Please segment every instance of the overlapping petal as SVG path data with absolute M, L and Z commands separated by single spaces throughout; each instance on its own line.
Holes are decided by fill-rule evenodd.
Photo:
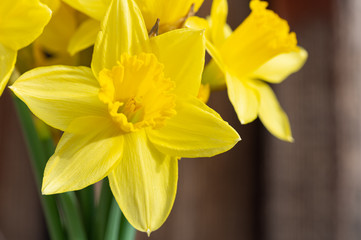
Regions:
M 95 19 L 99 21 L 101 21 L 103 18 L 109 6 L 111 0 L 62 0 L 72 7 L 76 9 L 81 12 L 82 12 Z
M 258 78 L 272 83 L 280 83 L 285 79 L 291 74 L 300 70 L 306 61 L 308 56 L 307 51 L 302 48 L 298 49 L 300 50 L 287 53 L 281 54 L 275 57 L 267 62 L 258 69 L 252 74 L 254 78 Z
M 205 51 L 203 31 L 202 30 L 182 29 L 174 30 L 150 39 L 150 42 L 152 50 L 158 58 L 159 61 L 164 64 L 165 68 L 164 70 L 166 77 L 170 77 L 176 84 L 174 92 L 179 95 L 190 95 L 195 96 L 198 94 L 204 63 L 204 59 Z
M 115 133 L 111 121 L 104 121 L 100 124 L 93 126 L 87 134 L 80 134 L 64 133 L 58 145 L 54 154 L 47 163 L 44 174 L 42 190 L 43 194 L 52 194 L 70 191 L 78 190 L 96 182 L 107 176 L 114 166 L 118 164 L 121 158 L 123 150 L 124 136 Z
M 187 20 L 185 25 L 189 28 L 194 29 L 205 30 L 207 38 L 206 36 L 205 42 L 206 48 L 208 52 L 211 56 L 212 58 L 217 64 L 222 71 L 226 71 L 225 68 L 222 57 L 218 49 L 215 47 L 210 38 L 211 34 L 211 30 L 209 28 L 209 24 L 207 20 L 199 17 L 193 16 L 195 17 L 191 17 Z
M 259 117 L 263 124 L 268 130 L 270 132 L 275 136 L 282 140 L 292 142 L 293 140 L 290 126 L 288 118 L 286 114 L 281 107 L 274 93 L 270 87 L 265 82 L 255 80 L 250 83 L 257 92 L 260 97 L 259 112 Z
M 226 22 L 228 13 L 228 5 L 227 0 L 214 0 L 212 4 L 211 13 L 211 23 L 210 40 L 214 45 L 218 47 L 221 46 L 227 37 L 225 31 L 225 26 L 227 26 Z
M 205 68 L 203 73 L 202 82 L 204 84 L 209 84 L 212 90 L 221 89 L 226 88 L 226 84 L 225 77 L 224 73 L 221 71 L 219 67 L 213 59 L 205 66 Z
M 173 156 L 186 157 L 209 157 L 226 151 L 233 147 L 240 139 L 240 138 L 236 131 L 225 122 L 221 118 L 219 115 L 199 100 L 195 98 L 191 98 L 187 99 L 183 99 L 177 103 L 177 115 L 168 120 L 164 127 L 154 130 L 148 130 L 150 140 L 160 151 Z
M 236 77 L 229 74 L 226 74 L 227 89 L 229 98 L 236 112 L 239 119 L 242 124 L 246 124 L 254 121 L 257 117 L 259 102 L 257 94 L 254 90 L 247 85 L 247 79 L 239 79 Z
M 176 193 L 178 176 L 178 159 L 167 156 L 155 149 L 148 140 L 144 131 L 140 131 L 133 133 L 124 135 L 124 141 L 123 156 L 118 166 L 110 173 L 109 177 L 111 189 L 122 211 L 129 222 L 138 230 L 149 233 L 156 230 L 161 226 L 168 216 L 173 205 Z
M 47 5 L 53 12 L 58 10 L 59 6 L 60 8 L 61 2 L 63 0 L 40 0 L 43 4 Z
M 165 0 L 156 0 L 158 1 L 150 0 L 136 0 L 136 2 L 139 6 L 143 14 L 148 29 L 150 30 L 158 18 L 160 19 L 160 28 L 173 28 L 168 25 L 179 25 L 179 21 L 184 20 L 191 8 L 192 4 L 194 4 L 194 12 L 198 11 L 199 8 L 202 4 L 204 0 L 171 0 L 173 1 Z M 182 27 L 180 26 L 174 26 L 177 27 Z
M 71 38 L 75 31 L 77 24 L 76 13 L 74 9 L 65 4 L 61 3 L 57 8 L 57 9 L 53 14 L 51 19 L 44 29 L 43 33 L 39 37 L 36 41 L 36 43 L 41 45 L 42 48 L 52 53 L 60 54 L 60 53 L 64 54 L 66 51 L 69 39 Z
M 146 50 L 149 37 L 142 15 L 138 7 L 133 0 L 121 0 L 112 2 L 108 12 L 107 12 L 97 38 L 93 56 L 92 67 L 95 76 L 98 76 L 99 71 L 105 68 L 110 69 L 117 64 L 120 58 L 121 54 L 126 53 L 133 55 Z
M 28 45 L 33 41 L 40 35 L 43 30 L 44 26 L 48 23 L 51 17 L 51 10 L 45 5 L 40 3 L 39 0 L 1 0 L 0 5 L 0 42 L 6 46 L 15 50 L 22 48 Z
M 0 95 L 1 95 L 11 75 L 15 64 L 17 53 L 18 52 L 5 46 L 0 43 Z
M 73 120 L 79 117 L 88 116 L 103 116 L 107 111 L 106 105 L 101 102 L 98 97 L 99 86 L 90 69 L 85 67 L 52 66 L 39 68 L 30 71 L 22 75 L 11 87 L 14 93 L 27 104 L 32 112 L 49 125 L 64 131 Z
M 96 37 L 98 33 L 100 30 L 100 22 L 96 20 L 92 19 L 88 19 L 80 25 L 80 26 L 76 31 L 72 37 L 69 43 L 68 50 L 70 54 L 74 55 L 74 54 L 91 46 L 95 43 Z

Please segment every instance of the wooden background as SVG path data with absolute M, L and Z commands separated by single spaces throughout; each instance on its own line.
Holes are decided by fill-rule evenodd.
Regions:
M 217 157 L 206 159 L 184 159 L 180 161 L 179 188 L 174 207 L 168 219 L 161 229 L 153 233 L 150 239 L 171 240 L 207 240 L 230 239 L 257 240 L 361 240 L 361 111 L 360 107 L 361 83 L 361 0 L 270 0 L 271 8 L 288 20 L 293 31 L 297 33 L 299 44 L 308 50 L 309 58 L 303 69 L 280 85 L 273 86 L 281 103 L 290 119 L 295 140 L 293 144 L 281 142 L 270 135 L 258 121 L 243 127 L 239 124 L 225 92 L 215 92 L 209 102 L 240 134 L 243 139 L 234 149 Z M 6 92 L 0 99 L 0 239 L 48 239 L 26 151 L 10 97 Z M 249 13 L 248 0 L 229 0 L 229 22 L 234 29 Z M 206 0 L 199 14 L 206 15 L 209 11 L 211 0 Z M 139 233 L 136 240 L 147 239 L 145 234 Z

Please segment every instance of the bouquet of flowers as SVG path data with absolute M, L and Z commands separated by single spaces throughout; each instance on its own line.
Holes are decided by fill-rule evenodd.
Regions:
M 228 9 L 227 0 L 213 0 L 210 16 L 205 19 L 195 16 L 204 0 L 62 0 L 1 0 L 0 8 L 0 92 L 4 90 L 9 81 L 27 142 L 37 182 L 42 194 L 42 205 L 51 239 L 134 239 L 135 229 L 150 234 L 162 226 L 170 213 L 176 196 L 179 159 L 184 158 L 210 157 L 230 150 L 240 139 L 238 133 L 213 110 L 206 104 L 211 91 L 227 89 L 228 95 L 241 124 L 250 123 L 258 117 L 271 134 L 284 141 L 293 141 L 289 120 L 268 83 L 279 83 L 302 67 L 307 58 L 307 52 L 297 44 L 295 33 L 291 32 L 287 22 L 267 8 L 268 2 L 257 0 L 250 0 L 251 13 L 233 32 L 226 22 Z M 205 65 L 206 50 L 212 59 Z

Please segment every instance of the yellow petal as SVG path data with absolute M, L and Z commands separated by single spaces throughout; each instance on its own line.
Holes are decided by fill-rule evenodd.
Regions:
M 222 89 L 226 87 L 226 85 L 225 76 L 216 63 L 213 59 L 206 65 L 206 66 L 203 73 L 202 79 L 202 83 L 205 84 L 209 84 L 212 90 L 218 89 Z
M 92 19 L 88 19 L 87 21 L 83 22 L 74 34 L 69 43 L 68 50 L 71 55 L 73 55 L 80 51 L 85 49 L 91 46 L 95 43 L 96 37 L 98 33 L 100 30 L 100 22 L 96 20 Z
M 201 80 L 201 75 L 203 70 L 205 50 L 203 31 L 201 30 L 185 29 L 180 29 L 171 31 L 150 39 L 152 50 L 158 58 L 159 61 L 164 64 L 165 67 L 164 71 L 166 77 L 170 77 L 176 84 L 175 89 L 175 93 L 182 95 L 186 94 L 190 94 L 194 96 L 197 96 Z
M 186 22 L 186 27 L 194 29 L 205 30 L 206 30 L 206 38 L 205 43 L 207 51 L 211 56 L 215 62 L 216 62 L 220 69 L 224 72 L 226 71 L 224 63 L 222 57 L 218 48 L 211 41 L 209 24 L 207 20 L 199 17 L 190 17 Z
M 30 110 L 47 124 L 53 127 L 64 131 L 73 119 L 84 116 L 103 115 L 107 112 L 107 107 L 98 99 L 99 86 L 90 69 L 85 67 L 52 66 L 39 68 L 30 71 L 22 75 L 11 87 L 14 93 L 27 104 Z
M 106 124 L 110 127 L 109 128 L 113 127 L 113 129 L 118 129 L 118 126 L 114 124 L 114 122 L 107 116 L 83 116 L 77 118 L 70 122 L 70 123 L 66 129 L 65 132 L 75 134 L 81 135 L 82 134 L 88 134 L 90 130 L 91 131 L 93 130 L 94 126 L 103 126 L 101 125 Z M 115 134 L 116 130 L 114 130 Z
M 61 0 L 39 0 L 43 3 L 49 7 L 53 12 L 57 11 L 61 4 Z
M 211 37 L 210 41 L 216 46 L 218 47 L 222 45 L 227 36 L 225 34 L 225 29 L 228 11 L 228 5 L 227 0 L 213 0 L 210 17 L 211 17 L 211 31 L 210 37 Z
M 237 77 L 227 74 L 226 77 L 228 96 L 237 114 L 239 119 L 242 124 L 246 124 L 254 121 L 257 117 L 259 103 L 257 95 L 253 88 L 250 87 L 246 81 L 250 81 L 246 79 L 238 79 Z
M 201 30 L 208 30 L 209 26 L 209 24 L 207 20 L 206 19 L 195 16 L 191 16 L 193 17 L 188 18 L 185 24 L 186 27 Z
M 158 18 L 160 19 L 160 28 L 162 29 L 173 28 L 168 26 L 177 25 L 187 15 L 190 9 L 192 4 L 194 4 L 194 11 L 197 12 L 199 8 L 202 4 L 204 0 L 171 0 L 173 1 L 165 0 L 136 0 L 136 2 L 140 8 L 143 14 L 148 30 L 150 30 Z
M 222 46 L 220 52 L 228 71 L 239 78 L 243 78 L 256 70 L 272 58 L 280 54 L 289 52 L 297 49 L 297 42 L 295 33 L 289 33 L 290 29 L 288 23 L 272 11 L 267 9 L 267 2 L 253 0 L 249 3 L 252 10 L 252 12 L 235 31 L 226 40 Z
M 93 18 L 99 21 L 101 21 L 103 18 L 109 5 L 111 0 L 62 0 L 66 3 L 77 10 L 84 13 Z
M 122 211 L 129 222 L 138 230 L 149 233 L 158 229 L 164 223 L 170 212 L 174 202 L 177 187 L 178 171 L 178 160 L 165 155 L 156 150 L 148 140 L 144 131 L 137 132 L 124 135 L 124 148 L 123 156 L 119 164 L 109 175 L 111 189 Z
M 37 41 L 35 41 L 33 45 L 33 49 L 34 65 L 37 67 L 47 66 L 58 65 L 78 65 L 78 57 L 73 57 L 67 52 L 66 48 L 61 51 L 52 51 L 46 48 Z M 18 64 L 24 63 L 24 62 L 22 60 L 22 62 Z M 66 44 L 65 47 L 67 46 Z M 20 69 L 20 64 L 19 66 Z
M 100 71 L 105 68 L 110 69 L 117 64 L 120 59 L 120 57 L 124 52 L 133 55 L 146 50 L 149 37 L 141 12 L 133 0 L 113 0 L 111 5 L 105 17 L 95 44 L 92 65 L 93 71 L 96 77 Z
M 57 55 L 62 52 L 66 52 L 67 47 L 69 40 L 75 32 L 77 25 L 77 18 L 76 20 L 75 10 L 65 4 L 61 4 L 57 10 L 57 11 L 53 13 L 52 17 L 48 25 L 45 27 L 43 32 L 37 40 L 36 42 L 42 46 L 42 48 L 48 51 L 53 52 Z
M 256 81 L 251 81 L 251 85 L 258 91 L 260 100 L 259 113 L 259 117 L 263 124 L 268 130 L 271 133 L 278 138 L 282 140 L 292 142 L 293 140 L 290 125 L 288 118 L 286 114 L 281 107 L 274 93 L 270 87 L 264 82 L 255 80 Z
M 40 35 L 43 30 L 44 26 L 49 22 L 51 15 L 51 10 L 45 5 L 39 2 L 39 0 L 1 0 L 0 7 L 0 42 L 6 46 L 15 50 L 22 48 L 28 45 L 33 41 Z
M 103 121 L 96 125 L 92 126 L 86 134 L 78 134 L 64 133 L 58 145 L 54 154 L 47 163 L 44 173 L 42 192 L 44 194 L 52 194 L 81 189 L 102 179 L 108 175 L 121 159 L 124 139 L 122 135 L 118 135 L 114 134 L 114 128 L 112 128 L 112 123 Z
M 302 48 L 301 47 L 298 51 L 294 51 L 289 53 L 281 54 L 273 58 L 267 62 L 258 69 L 252 74 L 253 78 L 257 78 L 273 83 L 280 83 L 285 79 L 291 74 L 300 70 L 304 64 L 308 56 L 307 51 Z
M 191 98 L 189 99 L 183 99 L 177 103 L 176 112 L 177 110 L 177 115 L 168 120 L 164 127 L 154 130 L 148 130 L 150 140 L 160 151 L 172 156 L 187 157 L 209 157 L 226 151 L 233 147 L 240 139 L 240 138 L 236 131 L 215 112 L 199 100 L 195 98 Z
M 1 44 L 0 45 L 0 97 L 11 75 L 15 65 L 17 52 Z
M 210 95 L 211 90 L 209 84 L 201 84 L 200 87 L 197 97 L 199 100 L 206 104 L 208 102 Z

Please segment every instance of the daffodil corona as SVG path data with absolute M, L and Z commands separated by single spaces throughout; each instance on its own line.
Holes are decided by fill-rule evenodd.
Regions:
M 0 3 L 0 95 L 1 95 L 10 77 L 15 65 L 18 50 L 28 45 L 35 40 L 35 38 L 39 36 L 50 19 L 51 15 L 51 11 L 48 7 L 36 0 L 1 0 Z
M 164 65 L 159 62 L 154 54 L 148 53 L 142 53 L 138 55 L 130 56 L 126 54 L 122 55 L 119 63 L 110 70 L 104 68 L 99 74 L 99 79 L 100 87 L 99 97 L 101 101 L 108 105 L 109 114 L 115 123 L 119 126 L 120 130 L 126 133 L 132 132 L 147 127 L 151 127 L 155 129 L 164 126 L 166 120 L 172 117 L 176 114 L 175 107 L 175 95 L 171 93 L 174 88 L 174 82 L 164 76 Z
M 176 194 L 179 157 L 200 157 L 211 156 L 226 151 L 235 145 L 240 139 L 238 134 L 212 110 L 197 98 L 204 61 L 204 34 L 203 30 L 181 29 L 172 31 L 149 39 L 147 29 L 139 9 L 133 0 L 113 0 L 106 14 L 95 45 L 91 69 L 86 67 L 53 66 L 34 69 L 21 76 L 11 88 L 17 96 L 25 102 L 35 115 L 48 124 L 64 132 L 54 154 L 48 162 L 44 174 L 42 193 L 51 194 L 81 189 L 108 176 L 111 189 L 121 209 L 128 220 L 136 229 L 149 233 L 159 228 L 169 215 Z
M 264 1 L 254 0 L 250 2 L 251 13 L 233 33 L 226 23 L 228 9 L 226 0 L 213 0 L 211 15 L 208 21 L 197 17 L 190 18 L 187 22 L 187 26 L 194 28 L 206 29 L 206 47 L 213 60 L 206 68 L 204 72 L 204 80 L 214 88 L 218 88 L 226 84 L 229 98 L 242 124 L 246 124 L 255 120 L 258 116 L 264 125 L 272 134 L 281 139 L 287 141 L 293 140 L 287 115 L 280 106 L 273 91 L 264 81 L 272 83 L 279 83 L 292 73 L 298 71 L 303 65 L 307 57 L 307 51 L 297 46 L 296 34 L 291 32 L 287 22 L 272 11 L 267 9 L 268 3 Z

